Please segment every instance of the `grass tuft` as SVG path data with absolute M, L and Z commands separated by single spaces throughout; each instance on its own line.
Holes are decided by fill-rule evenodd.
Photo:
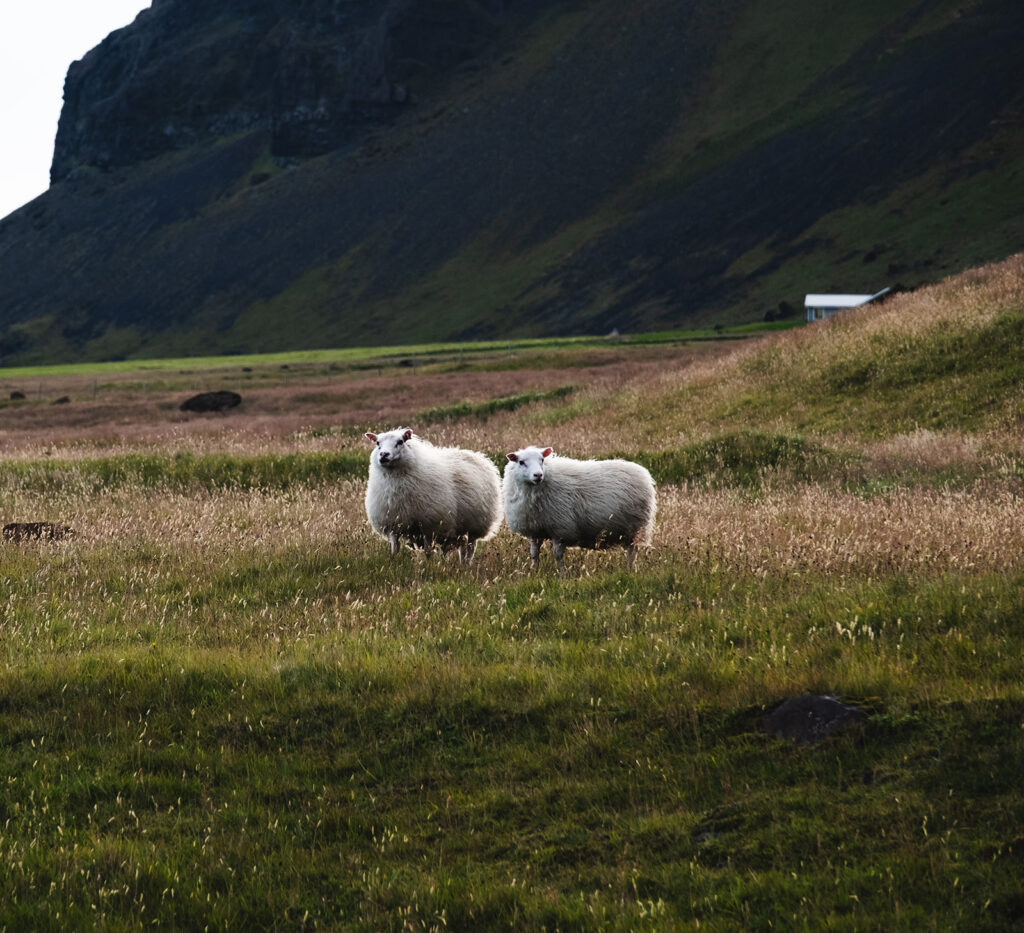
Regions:
M 688 483 L 758 488 L 771 476 L 784 470 L 790 479 L 803 482 L 817 480 L 834 472 L 843 461 L 843 457 L 819 443 L 798 436 L 747 431 L 727 434 L 692 444 L 680 449 L 619 455 L 637 461 L 649 469 L 656 482 L 673 484 Z
M 435 423 L 447 420 L 457 420 L 467 418 L 478 418 L 484 420 L 499 412 L 513 412 L 522 407 L 536 403 L 564 399 L 576 391 L 576 386 L 566 385 L 547 391 L 524 393 L 497 398 L 482 402 L 461 402 L 449 405 L 435 407 L 422 412 L 417 417 L 419 421 L 426 423 Z

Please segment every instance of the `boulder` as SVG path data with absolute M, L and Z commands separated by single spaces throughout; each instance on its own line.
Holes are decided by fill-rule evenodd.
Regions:
M 19 542 L 33 540 L 61 540 L 74 536 L 75 532 L 69 526 L 47 522 L 15 522 L 4 525 L 2 532 L 4 541 Z
M 241 396 L 236 392 L 224 390 L 196 394 L 179 405 L 181 411 L 202 412 L 221 412 L 238 406 L 241 402 Z
M 765 731 L 779 738 L 788 739 L 800 745 L 816 743 L 865 719 L 867 715 L 864 711 L 841 703 L 833 696 L 806 695 L 791 698 L 778 705 L 763 718 L 762 726 Z

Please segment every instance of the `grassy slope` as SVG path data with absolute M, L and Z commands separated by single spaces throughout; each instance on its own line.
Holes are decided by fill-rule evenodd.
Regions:
M 706 34 L 721 42 L 700 93 L 681 102 L 678 127 L 668 131 L 626 184 L 608 192 L 583 216 L 536 240 L 526 234 L 536 219 L 517 217 L 513 204 L 426 276 L 383 298 L 368 301 L 365 290 L 376 256 L 387 243 L 372 240 L 338 260 L 318 267 L 272 298 L 256 304 L 218 341 L 253 346 L 283 318 L 302 323 L 301 332 L 319 335 L 322 344 L 363 338 L 335 314 L 339 303 L 360 307 L 384 340 L 429 340 L 437 332 L 498 331 L 515 338 L 533 334 L 551 306 L 575 298 L 579 282 L 564 274 L 573 257 L 599 245 L 613 231 L 668 198 L 704 183 L 719 167 L 755 153 L 789 133 L 818 125 L 827 132 L 829 115 L 855 97 L 870 70 L 856 65 L 853 79 L 843 70 L 875 44 L 919 41 L 952 24 L 958 5 L 941 2 L 926 10 L 885 3 L 860 4 L 839 10 L 811 3 L 793 5 L 781 12 L 775 3 L 751 3 L 729 29 L 705 23 Z M 755 321 L 784 299 L 797 305 L 815 281 L 819 290 L 875 290 L 885 284 L 914 284 L 1010 251 L 1022 236 L 1017 197 L 1021 176 L 1013 114 L 1007 114 L 1007 127 L 964 152 L 952 153 L 921 175 L 883 181 L 888 189 L 824 214 L 792 239 L 773 234 L 732 261 L 724 278 L 753 280 L 741 302 L 705 311 L 701 323 Z M 581 36 L 613 28 L 622 11 L 614 5 L 569 9 L 542 20 L 525 41 L 516 64 L 452 89 L 465 107 L 476 108 L 524 86 L 572 53 Z M 598 317 L 629 297 L 628 282 L 589 292 L 589 316 Z M 675 308 L 656 303 L 635 310 L 648 326 L 676 316 Z M 637 275 L 645 274 L 644 256 L 638 256 Z
M 93 525 L 78 544 L 4 551 L 0 748 L 6 780 L 0 796 L 0 907 L 10 927 L 130 929 L 149 920 L 174 928 L 515 929 L 1010 929 L 1019 917 L 1024 733 L 1024 549 L 1020 533 L 1022 474 L 1001 472 L 941 483 L 933 467 L 888 491 L 846 490 L 843 453 L 869 456 L 877 437 L 901 433 L 934 409 L 932 429 L 975 437 L 1019 459 L 1022 259 L 872 309 L 740 348 L 731 358 L 650 379 L 629 392 L 546 403 L 503 415 L 520 432 L 570 419 L 582 436 L 618 419 L 627 437 L 691 466 L 683 487 L 663 484 L 659 549 L 634 576 L 615 555 L 589 555 L 568 578 L 528 574 L 520 542 L 504 536 L 488 546 L 474 569 L 387 556 L 363 526 L 358 483 L 325 473 L 282 490 L 272 475 L 236 483 L 231 469 L 267 467 L 267 459 L 182 460 L 170 486 L 115 471 L 53 483 L 51 466 L 5 469 L 6 506 L 47 502 Z M 817 746 L 800 748 L 762 734 L 758 718 L 774 701 L 806 691 L 834 692 L 872 713 L 865 725 Z M 816 455 L 819 478 L 793 468 L 805 452 Z M 458 424 L 467 432 L 486 411 L 469 411 Z M 760 445 L 752 427 L 776 439 Z
M 789 132 L 817 125 L 828 132 L 828 115 L 856 95 L 863 72 L 851 81 L 843 68 L 878 42 L 912 42 L 949 26 L 958 14 L 954 2 L 913 10 L 889 3 L 859 4 L 838 10 L 813 3 L 794 4 L 781 11 L 776 3 L 750 3 L 722 38 L 714 62 L 703 82 L 707 91 L 682 102 L 679 124 L 654 148 L 631 181 L 608 196 L 585 217 L 524 249 L 509 234 L 509 218 L 501 218 L 429 276 L 376 309 L 392 328 L 427 335 L 436 320 L 490 326 L 514 309 L 525 333 L 533 326 L 523 308 L 541 312 L 547 304 L 565 296 L 562 273 L 567 258 L 598 243 L 632 216 L 694 185 L 723 165 L 753 153 Z M 791 240 L 772 234 L 752 249 L 735 258 L 724 276 L 754 280 L 742 301 L 704 313 L 701 322 L 757 321 L 784 298 L 797 305 L 814 281 L 821 290 L 875 290 L 885 284 L 916 284 L 1009 252 L 1022 236 L 1019 203 L 1021 164 L 1013 138 L 1017 117 L 1007 112 L 1006 128 L 963 152 L 954 153 L 919 176 L 883 182 L 889 189 L 825 214 Z M 597 10 L 588 17 L 575 10 L 553 20 L 530 48 L 555 49 L 572 42 L 574 32 L 561 28 L 567 21 L 575 29 L 613 13 Z M 628 293 L 625 287 L 592 296 L 591 313 L 599 315 Z M 271 310 L 309 306 L 311 295 L 285 292 Z M 501 92 L 510 76 L 499 73 L 481 94 Z M 651 306 L 642 313 L 678 313 Z M 645 272 L 640 256 L 637 274 Z
M 886 179 L 864 199 L 826 213 L 792 239 L 775 232 L 731 263 L 724 277 L 753 280 L 749 292 L 718 320 L 752 320 L 784 299 L 797 304 L 807 291 L 874 291 L 886 284 L 932 282 L 944 271 L 976 266 L 987 256 L 1003 254 L 1022 233 L 1019 202 L 1021 158 L 1018 147 L 1009 141 L 1013 131 L 1004 129 L 965 151 L 951 153 L 923 174 L 895 181 Z M 898 41 L 912 43 L 948 27 L 960 15 L 956 4 L 947 3 L 911 10 L 885 3 L 854 4 L 841 9 L 815 4 L 791 4 L 783 11 L 775 3 L 749 3 L 719 52 L 702 97 L 650 161 L 648 181 L 656 194 L 695 183 L 703 173 L 796 129 L 816 126 L 821 134 L 829 131 L 826 115 L 857 96 L 857 79 L 849 80 L 849 63 L 881 40 L 890 53 Z M 1009 111 L 1001 121 L 1014 126 L 1019 118 Z

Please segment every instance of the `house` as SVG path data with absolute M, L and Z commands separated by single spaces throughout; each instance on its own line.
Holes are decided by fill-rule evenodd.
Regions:
M 866 304 L 891 291 L 889 286 L 876 293 L 871 295 L 855 294 L 807 294 L 805 298 L 805 306 L 808 322 L 827 318 L 840 311 Z

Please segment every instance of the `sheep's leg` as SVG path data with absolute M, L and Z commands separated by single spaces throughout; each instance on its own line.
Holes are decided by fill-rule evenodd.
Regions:
M 400 546 L 398 534 L 392 533 L 389 535 L 390 549 L 391 556 L 398 553 Z
M 555 559 L 557 567 L 559 573 L 564 573 L 566 569 L 563 558 L 565 549 L 565 544 L 553 538 L 552 543 L 552 549 Z
M 530 538 L 530 554 L 534 570 L 539 569 L 540 554 L 542 539 L 536 538 Z
M 627 548 L 627 565 L 629 570 L 635 571 L 637 562 L 638 548 L 634 545 L 632 545 Z
M 459 547 L 460 560 L 467 564 L 471 564 L 475 554 L 476 544 L 475 540 L 465 543 Z

